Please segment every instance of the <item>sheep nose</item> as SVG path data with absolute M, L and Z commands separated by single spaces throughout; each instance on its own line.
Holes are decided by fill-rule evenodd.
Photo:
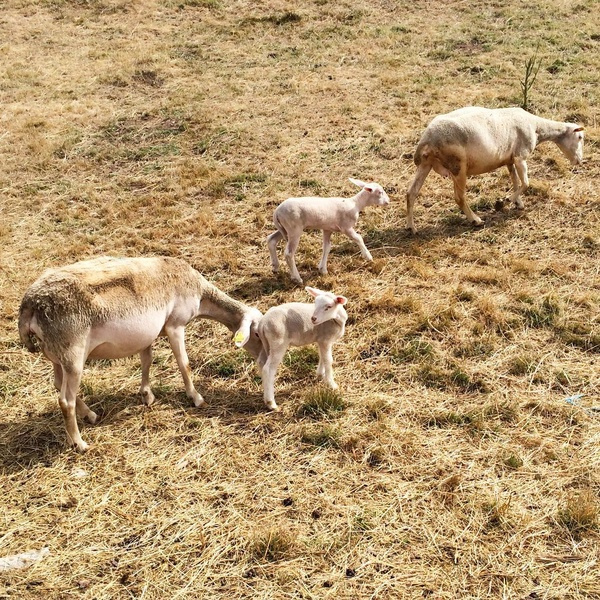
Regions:
M 311 316 L 311 320 L 313 324 L 316 323 L 317 319 L 314 315 L 312 318 Z

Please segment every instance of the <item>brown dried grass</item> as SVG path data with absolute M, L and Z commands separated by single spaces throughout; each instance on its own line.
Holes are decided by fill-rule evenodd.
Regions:
M 0 557 L 48 545 L 50 554 L 29 569 L 0 574 L 0 598 L 599 598 L 597 516 L 600 491 L 598 414 L 583 408 L 598 404 L 600 339 L 598 91 L 599 14 L 593 0 L 518 2 L 310 2 L 294 9 L 281 1 L 160 0 L 8 0 L 1 11 L 0 245 L 0 443 L 3 520 L 0 535 Z M 318 276 L 319 235 L 303 236 L 298 263 L 308 282 L 349 296 L 349 327 L 336 352 L 336 374 L 344 399 L 333 410 L 305 414 L 315 402 L 314 354 L 298 350 L 282 365 L 277 388 L 282 414 L 264 414 L 259 380 L 251 363 L 235 350 L 222 326 L 200 321 L 189 328 L 188 345 L 196 379 L 210 406 L 201 411 L 190 407 L 166 343 L 158 343 L 152 375 L 158 402 L 150 411 L 138 403 L 139 364 L 136 358 L 88 366 L 82 387 L 87 403 L 104 414 L 98 427 L 82 426 L 92 451 L 82 457 L 67 450 L 48 363 L 20 348 L 16 330 L 17 306 L 26 287 L 45 268 L 97 255 L 167 254 L 188 259 L 227 292 L 261 308 L 306 296 L 286 276 L 271 276 L 265 244 L 273 207 L 287 195 L 350 193 L 348 175 L 380 181 L 394 200 L 387 210 L 368 210 L 359 223 L 376 262 L 367 266 L 351 243 L 336 238 L 328 276 Z M 467 104 L 503 106 L 517 103 L 522 66 L 537 45 L 542 65 L 531 99 L 537 114 L 582 122 L 587 128 L 586 165 L 573 173 L 554 146 L 541 146 L 530 163 L 532 185 L 523 214 L 491 208 L 508 190 L 508 177 L 499 172 L 472 179 L 468 198 L 487 221 L 484 229 L 470 229 L 453 205 L 448 182 L 431 175 L 417 204 L 418 238 L 405 234 L 403 195 L 413 171 L 411 153 L 422 129 L 434 115 Z M 581 392 L 583 409 L 563 399 Z

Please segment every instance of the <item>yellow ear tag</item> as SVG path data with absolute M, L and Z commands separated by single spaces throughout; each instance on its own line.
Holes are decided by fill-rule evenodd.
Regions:
M 241 331 L 237 331 L 234 337 L 234 342 L 237 343 L 241 343 L 244 339 L 244 333 Z

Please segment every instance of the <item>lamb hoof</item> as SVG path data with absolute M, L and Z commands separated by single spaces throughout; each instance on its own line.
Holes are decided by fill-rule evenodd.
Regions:
M 89 447 L 87 443 L 82 440 L 79 444 L 73 444 L 74 449 L 79 453 L 84 453 L 88 451 Z
M 195 399 L 194 398 L 193 403 L 196 408 L 199 408 L 205 405 L 207 405 L 206 404 L 205 400 L 201 397 L 197 398 L 199 399 Z
M 484 222 L 478 217 L 477 218 L 472 220 L 471 223 L 473 226 L 478 227 L 482 227 L 484 226 Z
M 303 285 L 303 280 L 301 279 L 292 278 L 292 281 L 297 284 L 299 285 Z
M 274 412 L 280 412 L 281 408 L 274 402 L 271 403 L 265 403 L 266 407 L 270 410 Z
M 494 207 L 496 211 L 501 211 L 504 207 L 505 204 L 503 200 L 497 200 L 495 203 Z
M 98 422 L 99 418 L 98 416 L 95 412 L 91 411 L 89 413 L 85 415 L 85 420 L 87 420 L 90 424 L 94 425 Z
M 416 235 L 418 231 L 417 231 L 416 227 L 412 226 L 414 227 L 407 226 L 406 229 L 408 231 L 413 235 Z

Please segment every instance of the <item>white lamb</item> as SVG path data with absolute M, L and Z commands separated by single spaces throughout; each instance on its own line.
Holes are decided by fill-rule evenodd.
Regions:
M 97 416 L 77 394 L 85 362 L 89 359 L 114 359 L 140 353 L 142 377 L 140 392 L 146 405 L 152 404 L 154 397 L 149 384 L 149 372 L 152 359 L 152 344 L 159 335 L 166 335 L 184 380 L 186 393 L 198 407 L 205 402 L 194 386 L 184 340 L 185 326 L 195 317 L 204 317 L 221 322 L 235 334 L 236 342 L 257 359 L 263 347 L 255 332 L 262 313 L 235 300 L 214 286 L 183 260 L 163 257 L 145 258 L 123 258 L 101 257 L 46 271 L 26 292 L 21 304 L 19 318 L 19 331 L 22 342 L 32 352 L 41 351 L 53 363 L 55 387 L 59 390 L 59 405 L 62 411 L 69 440 L 80 452 L 89 448 L 81 437 L 76 418 L 76 414 L 95 424 Z
M 361 188 L 360 192 L 351 198 L 331 198 L 311 197 L 289 198 L 280 204 L 274 212 L 274 225 L 278 229 L 267 238 L 273 271 L 278 273 L 279 265 L 277 254 L 277 243 L 284 238 L 287 242 L 284 255 L 290 270 L 292 280 L 300 284 L 302 280 L 298 272 L 294 257 L 303 229 L 315 229 L 323 231 L 323 252 L 318 271 L 327 275 L 327 260 L 331 247 L 331 235 L 334 231 L 343 233 L 358 244 L 362 255 L 367 260 L 372 261 L 372 257 L 361 236 L 355 229 L 359 214 L 368 206 L 387 205 L 390 201 L 389 197 L 378 183 L 367 183 L 350 178 L 351 182 Z
M 289 346 L 301 346 L 316 343 L 320 352 L 317 373 L 330 388 L 338 389 L 333 377 L 333 365 L 332 347 L 344 334 L 347 313 L 344 307 L 347 301 L 345 297 L 306 286 L 306 289 L 314 298 L 314 304 L 294 302 L 273 307 L 266 312 L 258 324 L 258 334 L 263 346 L 257 362 L 262 374 L 265 406 L 273 410 L 278 410 L 274 395 L 274 383 L 277 370 Z
M 553 141 L 574 166 L 581 163 L 583 154 L 583 127 L 573 124 L 554 121 L 538 117 L 520 108 L 489 109 L 478 107 L 466 107 L 434 118 L 423 133 L 414 155 L 417 172 L 407 192 L 407 228 L 416 233 L 413 217 L 414 202 L 425 180 L 431 169 L 453 180 L 455 201 L 471 223 L 481 226 L 482 220 L 470 208 L 465 199 L 467 177 L 492 171 L 503 166 L 507 166 L 513 185 L 513 192 L 509 199 L 520 209 L 524 207 L 520 196 L 529 186 L 526 159 L 540 142 Z

